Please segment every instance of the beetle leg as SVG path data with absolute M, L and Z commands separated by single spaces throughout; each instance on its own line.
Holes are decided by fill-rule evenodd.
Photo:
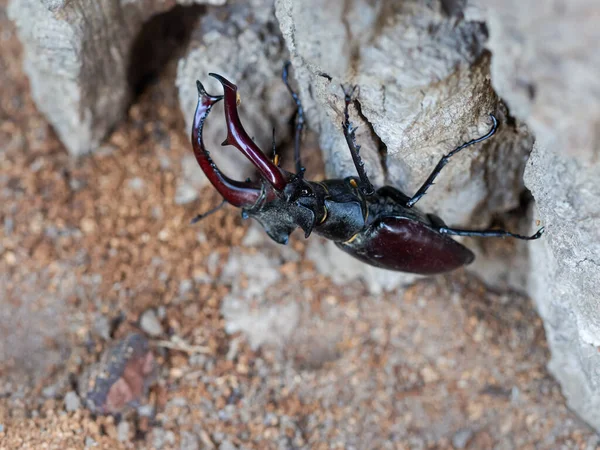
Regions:
M 204 123 L 213 105 L 222 99 L 224 96 L 213 96 L 207 93 L 201 83 L 197 80 L 197 86 L 199 98 L 195 114 L 191 136 L 194 154 L 197 161 L 209 180 L 226 201 L 234 206 L 243 207 L 251 205 L 257 201 L 261 194 L 260 188 L 255 184 L 248 182 L 241 182 L 230 179 L 222 174 L 210 157 L 209 153 L 206 149 L 203 140 L 203 129 Z
M 280 191 L 287 185 L 287 179 L 283 172 L 268 158 L 264 154 L 249 136 L 242 126 L 237 109 L 239 98 L 237 91 L 237 86 L 218 74 L 210 73 L 209 75 L 217 79 L 222 85 L 224 89 L 224 108 L 228 134 L 226 139 L 222 145 L 232 145 L 239 149 L 253 164 L 264 178 L 277 190 Z
M 470 146 L 488 139 L 494 135 L 498 127 L 498 122 L 496 118 L 493 114 L 490 114 L 493 124 L 489 132 L 483 136 L 472 140 L 463 144 L 441 158 L 437 165 L 424 183 L 418 190 L 412 198 L 406 202 L 406 207 L 410 208 L 415 204 L 425 195 L 427 190 L 434 184 L 434 181 L 440 173 L 444 166 L 449 162 L 450 158 L 462 150 Z
M 440 227 L 437 231 L 442 234 L 461 236 L 484 237 L 510 237 L 522 240 L 535 240 L 540 238 L 545 231 L 544 227 L 540 228 L 534 235 L 530 236 L 525 236 L 517 234 L 512 233 L 504 230 L 485 230 L 481 231 L 473 230 L 466 230 L 456 229 L 445 227 Z
M 221 209 L 228 203 L 227 200 L 223 200 L 219 205 L 212 209 L 203 213 L 199 214 L 193 218 L 190 222 L 190 224 L 195 224 L 207 217 L 217 212 Z
M 361 185 L 360 187 L 363 194 L 369 196 L 374 194 L 374 189 L 365 171 L 363 162 L 359 155 L 360 145 L 356 145 L 355 134 L 357 127 L 353 127 L 349 119 L 349 106 L 352 101 L 352 97 L 357 87 L 358 86 L 354 86 L 351 91 L 347 90 L 342 84 L 342 89 L 344 93 L 345 106 L 344 109 L 344 120 L 342 124 L 344 135 L 351 154 L 352 158 L 360 179 Z
M 304 120 L 304 110 L 300 98 L 291 87 L 288 80 L 288 72 L 291 61 L 285 62 L 282 74 L 282 78 L 284 83 L 296 104 L 295 125 L 294 150 L 294 157 L 296 172 L 298 174 L 302 172 L 303 168 L 301 163 L 300 152 L 301 136 L 305 121 Z

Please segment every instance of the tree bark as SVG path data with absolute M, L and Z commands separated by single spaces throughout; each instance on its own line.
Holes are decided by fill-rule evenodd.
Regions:
M 530 246 L 532 269 L 529 276 L 529 290 L 543 319 L 552 355 L 549 368 L 560 382 L 569 405 L 596 429 L 600 430 L 599 348 L 600 340 L 600 138 L 598 131 L 600 117 L 600 54 L 597 49 L 600 33 L 597 21 L 600 9 L 597 2 L 587 0 L 565 1 L 543 6 L 534 0 L 497 2 L 478 0 L 490 32 L 489 47 L 493 55 L 491 69 L 493 85 L 517 117 L 526 122 L 537 138 L 525 174 L 525 182 L 535 198 L 537 213 L 547 231 L 544 238 Z

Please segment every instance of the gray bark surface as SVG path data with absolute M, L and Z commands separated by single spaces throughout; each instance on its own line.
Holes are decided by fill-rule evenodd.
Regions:
M 543 319 L 552 355 L 549 367 L 561 384 L 570 406 L 595 428 L 600 430 L 600 355 L 598 351 L 600 343 L 600 140 L 598 133 L 600 117 L 600 54 L 597 49 L 600 33 L 597 21 L 600 8 L 596 2 L 582 0 L 556 3 L 552 9 L 533 0 L 498 2 L 481 0 L 482 12 L 490 31 L 489 47 L 493 54 L 491 69 L 493 86 L 515 115 L 527 123 L 536 136 L 536 143 L 527 166 L 525 182 L 536 200 L 537 213 L 547 231 L 543 239 L 531 246 L 532 269 L 529 275 L 531 294 Z
M 12 0 L 9 6 L 9 15 L 16 24 L 20 38 L 24 45 L 25 61 L 25 70 L 29 78 L 34 99 L 39 108 L 53 126 L 68 150 L 75 155 L 95 150 L 112 127 L 122 119 L 132 97 L 128 81 L 128 73 L 132 46 L 144 23 L 149 19 L 172 8 L 178 3 L 174 0 L 131 0 L 125 1 L 105 0 Z M 181 4 L 222 3 L 221 0 L 196 1 L 184 0 Z

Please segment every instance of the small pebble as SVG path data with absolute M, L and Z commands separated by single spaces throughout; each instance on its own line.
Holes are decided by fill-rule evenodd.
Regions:
M 7 252 L 6 252 L 4 257 L 7 264 L 11 266 L 15 265 L 17 260 L 15 255 L 14 252 L 9 251 Z
M 457 449 L 464 449 L 467 445 L 473 434 L 472 430 L 466 429 L 460 429 L 453 435 L 452 442 L 453 446 Z
M 219 447 L 220 450 L 237 450 L 237 447 L 227 440 L 226 440 L 222 442 Z
M 199 443 L 197 438 L 192 432 L 183 431 L 180 435 L 180 450 L 199 450 Z
M 146 394 L 148 389 L 154 378 L 155 361 L 146 338 L 141 333 L 132 333 L 116 342 L 109 348 L 104 351 L 99 361 L 91 365 L 85 369 L 79 380 L 79 388 L 87 408 L 96 414 L 115 414 L 120 412 L 128 405 L 134 402 L 138 403 Z
M 107 341 L 110 340 L 110 334 L 111 324 L 109 318 L 105 316 L 100 316 L 95 319 L 94 328 L 97 334 Z
M 93 220 L 89 218 L 85 218 L 80 221 L 80 227 L 84 234 L 88 235 L 93 234 L 96 230 L 96 222 Z
M 175 195 L 175 203 L 178 205 L 183 205 L 188 204 L 195 201 L 198 197 L 198 190 L 189 184 L 185 183 L 180 183 L 177 187 Z
M 144 404 L 146 405 L 142 405 L 137 408 L 137 412 L 140 417 L 153 417 L 155 412 L 154 410 L 154 406 L 150 404 Z
M 167 404 L 167 408 L 172 407 L 179 407 L 184 408 L 188 406 L 188 400 L 184 397 L 173 397 Z
M 46 386 L 42 391 L 42 395 L 46 398 L 54 398 L 57 396 L 58 388 L 56 385 Z
M 425 366 L 421 371 L 421 375 L 425 383 L 431 383 L 435 382 L 439 380 L 439 376 L 431 367 L 427 366 Z
M 193 287 L 193 283 L 191 279 L 185 279 L 181 281 L 180 280 L 179 289 L 179 295 L 183 295 L 191 291 Z
M 152 442 L 153 448 L 158 450 L 162 449 L 165 443 L 165 433 L 164 429 L 160 428 L 154 428 L 152 431 Z
M 128 185 L 130 189 L 137 191 L 141 191 L 143 190 L 145 186 L 145 181 L 141 178 L 137 177 L 130 180 L 129 179 Z
M 161 428 L 155 428 L 153 431 L 153 448 L 157 449 L 161 449 L 166 445 L 171 447 L 175 444 L 176 440 L 175 434 L 171 431 L 166 431 Z
M 74 191 L 78 191 L 85 187 L 85 182 L 81 180 L 73 178 L 69 180 L 69 187 Z
M 85 446 L 86 448 L 90 447 L 94 447 L 97 446 L 97 442 L 89 436 L 85 438 Z
M 170 431 L 166 431 L 165 436 L 165 441 L 169 446 L 173 446 L 174 445 L 176 441 L 176 437 L 174 433 L 175 432 L 168 430 Z
M 81 406 L 81 402 L 79 397 L 76 392 L 72 391 L 69 391 L 65 396 L 64 400 L 65 404 L 65 408 L 68 412 L 72 412 L 78 410 Z
M 4 231 L 7 236 L 11 234 L 13 232 L 14 228 L 14 221 L 12 218 L 8 217 L 4 219 Z
M 153 309 L 145 310 L 140 319 L 140 326 L 142 330 L 151 336 L 156 337 L 162 335 L 163 331 L 162 326 L 156 315 L 155 311 Z
M 117 429 L 117 436 L 119 441 L 121 442 L 125 442 L 129 440 L 129 435 L 130 427 L 128 422 L 127 421 L 123 421 L 118 424 Z

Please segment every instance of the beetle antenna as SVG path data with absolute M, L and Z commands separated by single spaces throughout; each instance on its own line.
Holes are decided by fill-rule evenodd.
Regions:
M 344 135 L 352 157 L 355 166 L 358 173 L 361 184 L 360 188 L 364 195 L 369 196 L 374 194 L 374 188 L 369 179 L 364 168 L 364 163 L 359 155 L 360 146 L 356 144 L 355 134 L 358 127 L 353 127 L 353 126 L 349 119 L 349 106 L 352 101 L 352 97 L 357 89 L 356 85 L 350 90 L 341 85 L 344 95 L 345 104 L 344 111 L 344 120 L 342 124 Z
M 456 229 L 445 227 L 440 227 L 438 230 L 439 233 L 444 234 L 460 236 L 483 237 L 510 237 L 521 240 L 534 240 L 539 239 L 543 234 L 546 228 L 541 227 L 536 233 L 530 236 L 525 236 L 513 233 L 503 230 L 484 230 L 480 231 L 476 230 L 468 230 Z
M 191 226 L 192 225 L 197 223 L 203 219 L 215 213 L 225 206 L 228 202 L 224 199 L 219 205 L 212 209 L 204 213 L 200 214 L 199 214 L 190 221 Z
M 427 190 L 433 185 L 435 180 L 445 165 L 449 162 L 450 158 L 462 150 L 472 145 L 479 143 L 488 139 L 494 135 L 498 127 L 498 122 L 496 118 L 493 114 L 489 114 L 492 121 L 492 127 L 488 133 L 480 137 L 467 142 L 458 147 L 446 155 L 442 157 L 427 179 L 411 199 L 406 202 L 406 206 L 409 208 L 413 206 L 425 195 Z

